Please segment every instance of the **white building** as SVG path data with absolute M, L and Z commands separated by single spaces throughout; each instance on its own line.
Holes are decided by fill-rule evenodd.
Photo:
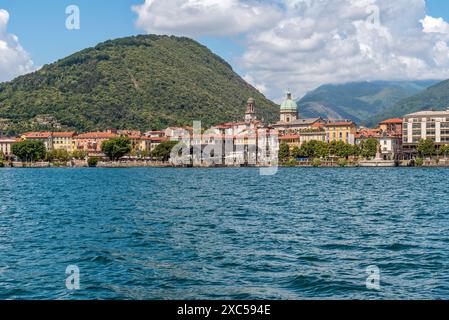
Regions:
M 421 139 L 430 139 L 438 146 L 449 144 L 449 109 L 446 111 L 423 111 L 407 115 L 404 117 L 403 128 L 403 142 L 404 152 L 410 157 L 416 153 L 416 148 Z
M 17 140 L 13 138 L 0 138 L 0 151 L 4 156 L 8 157 L 12 156 L 12 146 Z

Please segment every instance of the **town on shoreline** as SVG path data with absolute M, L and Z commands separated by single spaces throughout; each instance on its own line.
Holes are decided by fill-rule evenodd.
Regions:
M 99 132 L 78 133 L 74 132 L 26 132 L 17 137 L 0 137 L 0 167 L 193 167 L 279 166 L 343 167 L 350 166 L 376 167 L 415 166 L 449 166 L 449 111 L 423 111 L 407 115 L 402 118 L 388 119 L 381 122 L 377 128 L 357 127 L 356 123 L 345 119 L 303 118 L 299 117 L 298 106 L 289 92 L 280 107 L 280 120 L 272 124 L 265 124 L 257 118 L 256 102 L 253 98 L 248 99 L 244 119 L 240 122 L 229 122 L 216 125 L 207 130 L 196 127 L 170 127 L 163 130 L 144 132 L 133 130 L 110 130 Z

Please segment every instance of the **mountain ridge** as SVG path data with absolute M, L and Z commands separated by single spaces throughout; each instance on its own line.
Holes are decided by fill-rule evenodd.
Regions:
M 329 84 L 323 85 L 308 93 L 298 101 L 301 115 L 305 117 L 313 117 L 318 116 L 334 118 L 347 119 L 354 121 L 359 124 L 369 124 L 376 125 L 373 123 L 369 123 L 376 114 L 380 116 L 381 114 L 400 101 L 424 90 L 430 86 L 435 84 L 438 80 L 424 80 L 420 81 L 374 81 L 352 82 L 341 84 Z
M 183 37 L 147 35 L 141 35 L 105 41 L 91 48 L 87 48 L 43 67 L 33 73 L 21 76 L 9 82 L 0 84 L 0 123 L 10 132 L 45 129 L 55 125 L 65 129 L 72 129 L 82 131 L 110 129 L 138 129 L 142 130 L 159 129 L 168 126 L 189 125 L 195 120 L 201 120 L 206 127 L 217 123 L 243 119 L 247 99 L 251 97 L 255 98 L 260 117 L 272 122 L 278 115 L 278 106 L 263 95 L 239 76 L 226 61 L 196 41 Z M 36 121 L 40 118 L 52 119 L 51 124 Z

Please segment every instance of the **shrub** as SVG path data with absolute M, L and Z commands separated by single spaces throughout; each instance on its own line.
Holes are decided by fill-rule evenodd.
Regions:
M 96 167 L 98 165 L 99 159 L 98 157 L 90 157 L 88 160 L 88 166 L 91 167 Z
M 293 159 L 292 159 L 290 160 L 286 163 L 287 168 L 288 167 L 294 167 L 298 165 L 298 161 L 297 161 Z
M 0 160 L 0 168 L 6 167 L 5 166 L 5 165 L 3 161 L 4 160 Z
M 424 160 L 421 158 L 417 158 L 415 161 L 415 165 L 419 167 L 422 167 L 424 164 Z
M 346 167 L 348 165 L 348 161 L 346 159 L 342 158 L 337 161 L 339 162 L 337 162 L 339 167 Z

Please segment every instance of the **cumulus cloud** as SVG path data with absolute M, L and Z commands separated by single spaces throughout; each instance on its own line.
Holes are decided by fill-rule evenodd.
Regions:
M 292 0 L 285 1 L 287 9 L 285 17 L 273 28 L 250 34 L 247 43 L 247 49 L 240 61 L 248 74 L 258 82 L 266 84 L 272 97 L 278 97 L 285 88 L 290 88 L 299 95 L 325 83 L 339 83 L 351 81 L 374 80 L 439 79 L 449 78 L 449 52 L 447 44 L 449 32 L 448 24 L 442 19 L 435 19 L 426 15 L 424 0 L 353 0 L 311 1 Z
M 143 5 L 135 8 L 139 14 L 138 25 L 147 31 L 195 36 L 206 34 L 243 34 L 245 51 L 236 61 L 244 72 L 244 78 L 273 98 L 280 98 L 286 89 L 290 89 L 298 96 L 322 84 L 369 80 L 449 79 L 449 25 L 444 19 L 427 16 L 425 0 L 271 0 L 263 3 L 233 0 L 147 0 Z
M 133 10 L 137 13 L 138 17 L 136 25 L 148 33 L 182 35 L 191 36 L 206 35 L 219 36 L 234 35 L 254 30 L 258 28 L 273 24 L 281 17 L 281 13 L 275 6 L 253 1 L 227 0 L 147 0 L 141 5 L 133 6 Z
M 426 16 L 425 18 L 421 20 L 421 22 L 423 26 L 423 31 L 426 33 L 439 33 L 448 34 L 449 32 L 449 24 L 442 18 L 434 18 L 430 16 Z
M 33 63 L 29 55 L 21 46 L 18 38 L 14 35 L 7 33 L 7 27 L 9 20 L 9 14 L 6 10 L 0 9 L 0 82 L 7 81 L 12 79 L 17 76 L 33 71 Z

